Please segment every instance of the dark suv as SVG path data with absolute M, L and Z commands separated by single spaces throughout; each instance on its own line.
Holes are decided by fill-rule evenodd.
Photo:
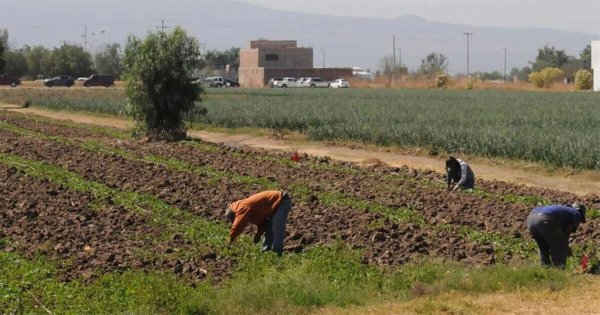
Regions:
M 96 74 L 91 76 L 86 80 L 82 83 L 85 87 L 96 86 L 102 86 L 109 87 L 113 85 L 114 85 L 114 77 L 111 75 L 102 75 Z
M 59 86 L 64 86 L 69 87 L 75 84 L 75 80 L 74 78 L 70 76 L 62 75 L 63 76 L 59 76 L 52 78 L 44 80 L 44 84 L 48 87 Z
M 0 85 L 10 85 L 11 87 L 15 87 L 21 83 L 20 79 L 17 79 L 19 78 L 4 75 L 0 75 Z

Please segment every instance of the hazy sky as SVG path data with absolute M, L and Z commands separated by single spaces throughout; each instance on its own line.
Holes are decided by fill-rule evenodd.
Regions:
M 255 4 L 274 9 L 334 15 L 364 17 L 393 18 L 409 14 L 418 15 L 433 21 L 486 26 L 521 27 L 549 27 L 559 29 L 596 34 L 600 35 L 600 0 L 430 0 L 240 0 L 245 2 Z

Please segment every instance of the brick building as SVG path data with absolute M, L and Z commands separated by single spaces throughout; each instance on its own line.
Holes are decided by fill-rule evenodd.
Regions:
M 240 56 L 239 79 L 240 85 L 244 87 L 261 87 L 265 86 L 268 80 L 275 77 L 320 77 L 326 80 L 333 80 L 337 78 L 348 78 L 352 76 L 352 68 L 313 68 L 313 49 L 309 47 L 298 47 L 296 40 L 281 40 L 277 41 L 261 40 L 250 41 L 248 48 L 240 50 Z

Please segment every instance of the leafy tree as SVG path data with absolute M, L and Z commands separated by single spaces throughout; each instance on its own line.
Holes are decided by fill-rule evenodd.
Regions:
M 6 62 L 5 63 L 4 56 L 5 47 L 1 40 L 0 42 L 0 74 L 4 73 L 4 70 Z
M 512 68 L 510 73 L 511 79 L 512 82 L 512 78 L 516 77 L 518 81 L 528 81 L 528 77 L 532 70 L 529 66 L 526 66 L 520 69 L 516 68 Z
M 53 50 L 49 60 L 47 75 L 51 76 L 60 75 L 70 75 L 76 77 L 88 76 L 92 74 L 92 62 L 90 54 L 84 51 L 82 47 L 75 45 L 64 44 L 64 45 Z
M 28 71 L 28 67 L 27 62 L 21 50 L 14 51 L 10 50 L 5 52 L 4 57 L 6 64 L 4 68 L 4 72 L 8 75 L 16 77 L 21 77 L 25 75 Z
M 580 53 L 580 57 L 582 65 L 582 68 L 586 70 L 591 70 L 591 45 L 587 45 Z
M 9 34 L 7 29 L 2 29 L 4 30 L 0 30 L 0 41 L 7 50 L 10 47 L 9 42 Z
M 197 41 L 193 37 L 189 37 L 182 28 L 178 27 L 171 32 L 149 33 L 143 40 L 133 36 L 129 37 L 125 48 L 123 57 L 125 92 L 128 100 L 127 111 L 136 120 L 136 131 L 138 135 L 143 132 L 149 139 L 158 140 L 177 140 L 185 138 L 186 132 L 185 121 L 190 119 L 192 115 L 201 115 L 205 113 L 205 109 L 199 107 L 197 102 L 201 101 L 201 89 L 199 85 L 191 83 L 189 79 L 194 69 L 198 66 L 200 54 Z
M 212 50 L 207 52 L 202 60 L 201 67 L 204 67 L 214 69 L 224 69 L 228 64 L 231 68 L 235 69 L 239 68 L 239 54 L 240 48 L 233 47 L 228 50 L 222 51 Z
M 123 70 L 122 61 L 122 56 L 119 43 L 113 43 L 106 46 L 104 50 L 96 54 L 94 59 L 95 63 L 96 69 L 99 73 L 106 74 L 110 74 L 118 78 L 121 76 Z
M 568 79 L 569 82 L 573 82 L 574 80 L 575 75 L 578 70 L 582 69 L 582 64 L 581 60 L 571 56 L 569 56 L 567 62 L 566 62 L 562 65 L 561 70 L 564 72 L 564 76 Z
M 25 58 L 27 62 L 28 68 L 27 77 L 31 79 L 35 79 L 39 76 L 44 76 L 44 74 L 50 72 L 49 67 L 51 52 L 46 48 L 42 46 L 24 46 L 22 50 Z
M 428 54 L 425 59 L 422 59 L 421 64 L 418 71 L 420 74 L 430 76 L 445 72 L 448 66 L 448 57 L 440 53 L 432 53 Z
M 538 49 L 538 54 L 536 58 L 535 62 L 531 63 L 533 71 L 539 71 L 543 69 L 548 67 L 553 68 L 561 68 L 568 60 L 568 55 L 562 50 L 558 50 L 553 46 L 546 45 L 542 48 Z

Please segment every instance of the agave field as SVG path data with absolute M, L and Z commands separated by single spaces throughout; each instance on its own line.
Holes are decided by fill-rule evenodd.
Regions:
M 407 148 L 425 148 L 431 152 L 472 154 L 487 157 L 498 157 L 540 162 L 549 166 L 594 169 L 600 169 L 600 93 L 558 93 L 536 92 L 415 90 L 353 89 L 343 90 L 321 89 L 209 89 L 202 106 L 208 108 L 208 114 L 197 122 L 204 124 L 225 127 L 244 127 L 299 131 L 316 140 L 354 141 L 382 145 L 395 145 Z M 113 114 L 122 114 L 126 102 L 121 89 L 2 89 L 0 93 L 0 101 L 60 109 L 81 110 Z
M 572 238 L 574 256 L 569 261 L 569 270 L 576 270 L 583 253 L 590 257 L 593 271 L 597 268 L 600 233 L 600 198 L 593 195 L 580 198 L 568 193 L 481 180 L 473 192 L 446 192 L 441 174 L 391 167 L 361 168 L 352 164 L 305 156 L 297 163 L 288 154 L 245 150 L 193 140 L 175 143 L 140 143 L 119 130 L 80 125 L 11 113 L 0 114 L 0 313 L 72 312 L 195 313 L 306 312 L 325 305 L 345 305 L 404 298 L 448 290 L 483 292 L 530 287 L 556 287 L 567 282 L 568 273 L 537 268 L 536 248 L 526 231 L 525 220 L 530 209 L 540 203 L 583 201 L 591 208 L 589 219 Z M 228 203 L 265 189 L 286 189 L 294 199 L 283 257 L 260 253 L 247 235 L 235 244 L 227 244 L 228 228 L 222 213 Z M 245 92 L 209 95 L 215 105 L 220 98 L 245 99 Z M 278 100 L 277 92 L 255 92 Z

